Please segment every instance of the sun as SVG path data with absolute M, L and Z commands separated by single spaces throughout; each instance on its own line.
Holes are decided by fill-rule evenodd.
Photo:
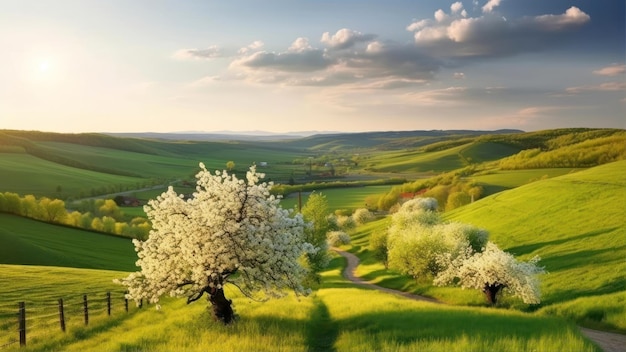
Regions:
M 51 68 L 50 63 L 48 60 L 44 59 L 44 60 L 39 61 L 38 66 L 38 70 L 43 73 L 48 72 L 50 69 Z
M 28 80 L 39 85 L 57 85 L 62 75 L 61 68 L 57 59 L 50 55 L 40 55 L 32 57 L 29 63 L 28 72 Z

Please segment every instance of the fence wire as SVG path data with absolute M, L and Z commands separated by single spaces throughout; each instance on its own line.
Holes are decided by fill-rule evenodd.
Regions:
M 56 300 L 47 300 L 38 302 L 24 301 L 24 316 L 21 315 L 19 304 L 0 304 L 0 349 L 5 349 L 16 343 L 20 343 L 20 338 L 16 339 L 10 336 L 18 336 L 24 331 L 20 331 L 20 318 L 26 326 L 26 341 L 48 336 L 53 332 L 61 333 L 61 325 L 60 302 Z M 89 319 L 94 318 L 98 320 L 102 318 L 136 310 L 125 299 L 125 292 L 98 293 L 94 292 L 67 297 L 63 297 L 63 307 L 64 325 L 79 326 L 84 325 L 86 313 Z M 85 311 L 85 295 L 87 295 L 87 308 Z

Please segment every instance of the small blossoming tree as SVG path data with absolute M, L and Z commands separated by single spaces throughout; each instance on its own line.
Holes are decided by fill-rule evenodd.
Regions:
M 445 269 L 447 263 L 440 260 L 442 256 L 453 259 L 472 249 L 481 249 L 487 243 L 488 233 L 483 230 L 469 225 L 458 223 L 443 223 L 437 211 L 437 201 L 433 198 L 419 198 L 404 203 L 398 212 L 393 215 L 386 242 L 389 267 L 411 276 L 418 280 L 429 279 Z
M 464 288 L 470 288 L 482 290 L 490 304 L 496 304 L 498 293 L 505 289 L 513 295 L 522 299 L 525 304 L 540 304 L 540 295 L 538 274 L 544 273 L 544 268 L 537 266 L 540 257 L 534 257 L 528 262 L 517 261 L 514 256 L 499 249 L 493 242 L 488 242 L 483 251 L 475 253 L 469 247 L 464 255 L 448 260 L 449 264 L 446 270 L 442 271 L 434 280 L 434 284 L 440 286 L 455 283 Z
M 268 192 L 272 184 L 258 182 L 265 175 L 256 173 L 254 165 L 247 174 L 247 182 L 225 172 L 210 173 L 201 162 L 194 196 L 186 200 L 171 188 L 145 206 L 145 210 L 152 223 L 152 229 L 146 241 L 133 240 L 138 257 L 137 265 L 142 270 L 117 281 L 128 287 L 128 297 L 137 301 L 144 299 L 156 304 L 163 295 L 186 297 L 188 303 L 198 300 L 206 293 L 213 310 L 214 317 L 226 324 L 233 321 L 232 302 L 224 296 L 224 284 L 232 283 L 249 297 L 255 296 L 264 299 L 283 295 L 286 289 L 291 289 L 298 294 L 307 294 L 301 283 L 306 274 L 306 269 L 301 266 L 299 259 L 306 253 L 313 253 L 317 250 L 305 240 L 304 228 L 308 226 L 301 216 L 281 208 L 277 199 Z

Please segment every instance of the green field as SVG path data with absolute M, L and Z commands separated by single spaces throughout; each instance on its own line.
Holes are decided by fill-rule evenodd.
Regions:
M 149 305 L 139 310 L 132 306 L 129 313 L 124 312 L 120 298 L 114 299 L 111 317 L 106 316 L 102 302 L 103 292 L 109 291 L 118 298 L 119 290 L 111 280 L 125 274 L 121 272 L 50 267 L 0 265 L 3 274 L 0 284 L 11 288 L 10 294 L 0 296 L 0 317 L 9 315 L 15 300 L 26 300 L 27 308 L 31 306 L 26 348 L 19 348 L 16 343 L 9 345 L 9 350 L 41 351 L 48 350 L 81 351 L 89 350 L 108 351 L 131 350 L 169 351 L 173 350 L 200 351 L 212 350 L 231 351 L 253 350 L 258 351 L 302 351 L 321 350 L 360 351 L 364 350 L 401 351 L 427 350 L 432 351 L 505 350 L 559 350 L 598 351 L 595 347 L 581 336 L 576 327 L 557 318 L 532 316 L 514 311 L 445 306 L 409 300 L 380 292 L 363 289 L 345 281 L 339 274 L 343 260 L 335 259 L 323 276 L 323 286 L 311 296 L 297 299 L 291 296 L 263 303 L 253 302 L 241 296 L 235 288 L 228 286 L 225 293 L 233 299 L 240 320 L 235 325 L 226 327 L 211 320 L 202 301 L 186 306 L 183 300 L 166 299 L 160 311 Z M 69 303 L 67 333 L 61 333 L 55 317 L 56 301 L 60 297 Z M 80 309 L 72 309 L 71 303 L 80 308 L 80 297 L 87 292 L 92 299 L 90 324 L 85 327 Z M 15 341 L 14 320 L 0 320 L 0 343 Z M 32 286 L 41 288 L 33 293 Z
M 7 214 L 0 214 L 0 264 L 17 264 L 40 265 L 127 271 L 135 271 L 135 251 L 130 239 L 86 231 L 67 227 L 50 225 L 45 223 Z
M 494 194 L 505 190 L 510 189 L 543 179 L 564 175 L 581 169 L 565 168 L 545 168 L 544 169 L 504 170 L 492 171 L 491 173 L 483 175 L 474 175 L 470 178 L 483 187 L 486 195 Z
M 445 214 L 446 220 L 463 222 L 487 229 L 490 233 L 490 239 L 504 249 L 524 260 L 538 254 L 542 259 L 540 263 L 548 273 L 541 276 L 542 304 L 535 308 L 540 313 L 561 315 L 586 326 L 626 332 L 626 276 L 626 263 L 624 259 L 626 255 L 626 196 L 626 161 L 621 161 L 586 170 L 536 182 L 491 196 Z M 361 257 L 362 263 L 357 272 L 361 276 L 385 286 L 411 291 L 438 298 L 448 303 L 479 305 L 484 301 L 480 292 L 455 288 L 442 288 L 419 284 L 408 278 L 384 269 L 383 265 L 373 259 L 367 249 L 369 233 L 384 230 L 389 220 L 383 219 L 360 228 L 353 234 L 352 251 Z M 503 305 L 524 308 L 519 302 L 505 298 Z
M 107 190 L 114 186 L 121 185 L 132 189 L 145 181 L 138 177 L 123 176 L 70 167 L 38 158 L 24 153 L 0 153 L 0 166 L 3 191 L 15 192 L 22 195 L 31 194 L 38 196 L 48 196 L 63 197 L 68 194 L 74 197 L 85 197 L 91 195 L 91 190 L 103 188 Z
M 387 192 L 392 186 L 368 186 L 366 187 L 358 187 L 334 189 L 323 189 L 315 192 L 323 194 L 327 198 L 329 211 L 333 212 L 339 209 L 349 209 L 354 210 L 360 208 L 365 208 L 365 200 L 367 196 L 379 194 Z M 280 205 L 284 208 L 289 209 L 297 208 L 299 203 L 298 194 L 294 193 L 282 200 Z M 302 204 L 305 204 L 310 194 L 309 192 L 302 192 Z
M 144 201 L 158 196 L 170 182 L 182 193 L 191 193 L 193 186 L 182 182 L 192 180 L 201 160 L 210 169 L 224 169 L 228 160 L 236 162 L 235 173 L 242 178 L 249 164 L 268 162 L 258 170 L 267 174 L 266 181 L 332 182 L 326 163 L 341 165 L 339 181 L 386 180 L 400 176 L 412 180 L 458 169 L 464 179 L 483 185 L 487 197 L 444 214 L 445 220 L 466 222 L 489 230 L 493 242 L 523 260 L 539 254 L 548 273 L 541 276 L 542 304 L 530 307 L 513 298 L 502 298 L 496 307 L 487 307 L 480 292 L 452 287 L 433 287 L 386 269 L 368 250 L 369 237 L 373 231 L 384 231 L 390 222 L 387 216 L 351 230 L 352 244 L 344 247 L 362 259 L 357 274 L 380 285 L 435 297 L 448 306 L 413 301 L 356 286 L 340 276 L 343 260 L 336 257 L 324 273 L 322 285 L 311 296 L 297 299 L 292 296 L 259 304 L 241 295 L 235 287 L 227 286 L 226 294 L 233 299 L 240 321 L 227 328 L 211 320 L 202 301 L 187 306 L 182 299 L 165 299 L 159 312 L 151 306 L 124 312 L 121 287 L 111 281 L 135 270 L 136 255 L 129 239 L 40 222 L 0 212 L 0 349 L 29 351 L 66 350 L 140 351 L 207 350 L 360 351 L 364 350 L 397 351 L 537 350 L 598 351 L 595 346 L 581 336 L 575 325 L 626 333 L 626 212 L 626 161 L 608 162 L 623 157 L 623 130 L 568 130 L 482 135 L 469 131 L 324 135 L 286 141 L 256 142 L 197 142 L 31 132 L 0 131 L 0 191 L 65 198 L 81 198 L 126 190 Z M 327 197 L 330 210 L 363 208 L 366 196 L 388 193 L 391 185 L 318 189 Z M 18 301 L 25 301 L 31 310 L 29 345 L 21 350 L 15 343 L 15 309 Z M 60 297 L 68 300 L 71 314 L 66 334 L 58 332 L 56 303 Z M 80 301 L 85 292 L 93 298 L 93 319 L 87 327 L 82 324 Z M 104 312 L 103 295 L 109 290 L 115 295 L 114 314 L 108 318 Z M 281 202 L 284 208 L 297 207 L 297 195 L 291 193 Z M 582 162 L 584 166 L 549 167 L 567 154 L 567 163 Z M 121 208 L 127 216 L 145 216 L 142 208 Z M 501 170 L 501 159 L 510 167 L 536 164 L 540 167 Z M 344 161 L 355 156 L 358 163 Z M 531 148 L 535 153 L 517 153 Z

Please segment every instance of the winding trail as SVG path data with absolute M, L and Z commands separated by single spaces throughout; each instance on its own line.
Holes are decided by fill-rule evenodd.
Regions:
M 343 272 L 344 277 L 354 283 L 370 288 L 404 297 L 410 299 L 429 302 L 439 304 L 444 304 L 435 299 L 397 290 L 383 287 L 368 282 L 355 275 L 355 270 L 359 263 L 359 258 L 351 253 L 343 251 L 337 248 L 330 248 L 346 259 L 347 263 L 346 267 Z M 626 335 L 595 330 L 579 327 L 580 331 L 589 339 L 593 341 L 605 352 L 626 352 Z

